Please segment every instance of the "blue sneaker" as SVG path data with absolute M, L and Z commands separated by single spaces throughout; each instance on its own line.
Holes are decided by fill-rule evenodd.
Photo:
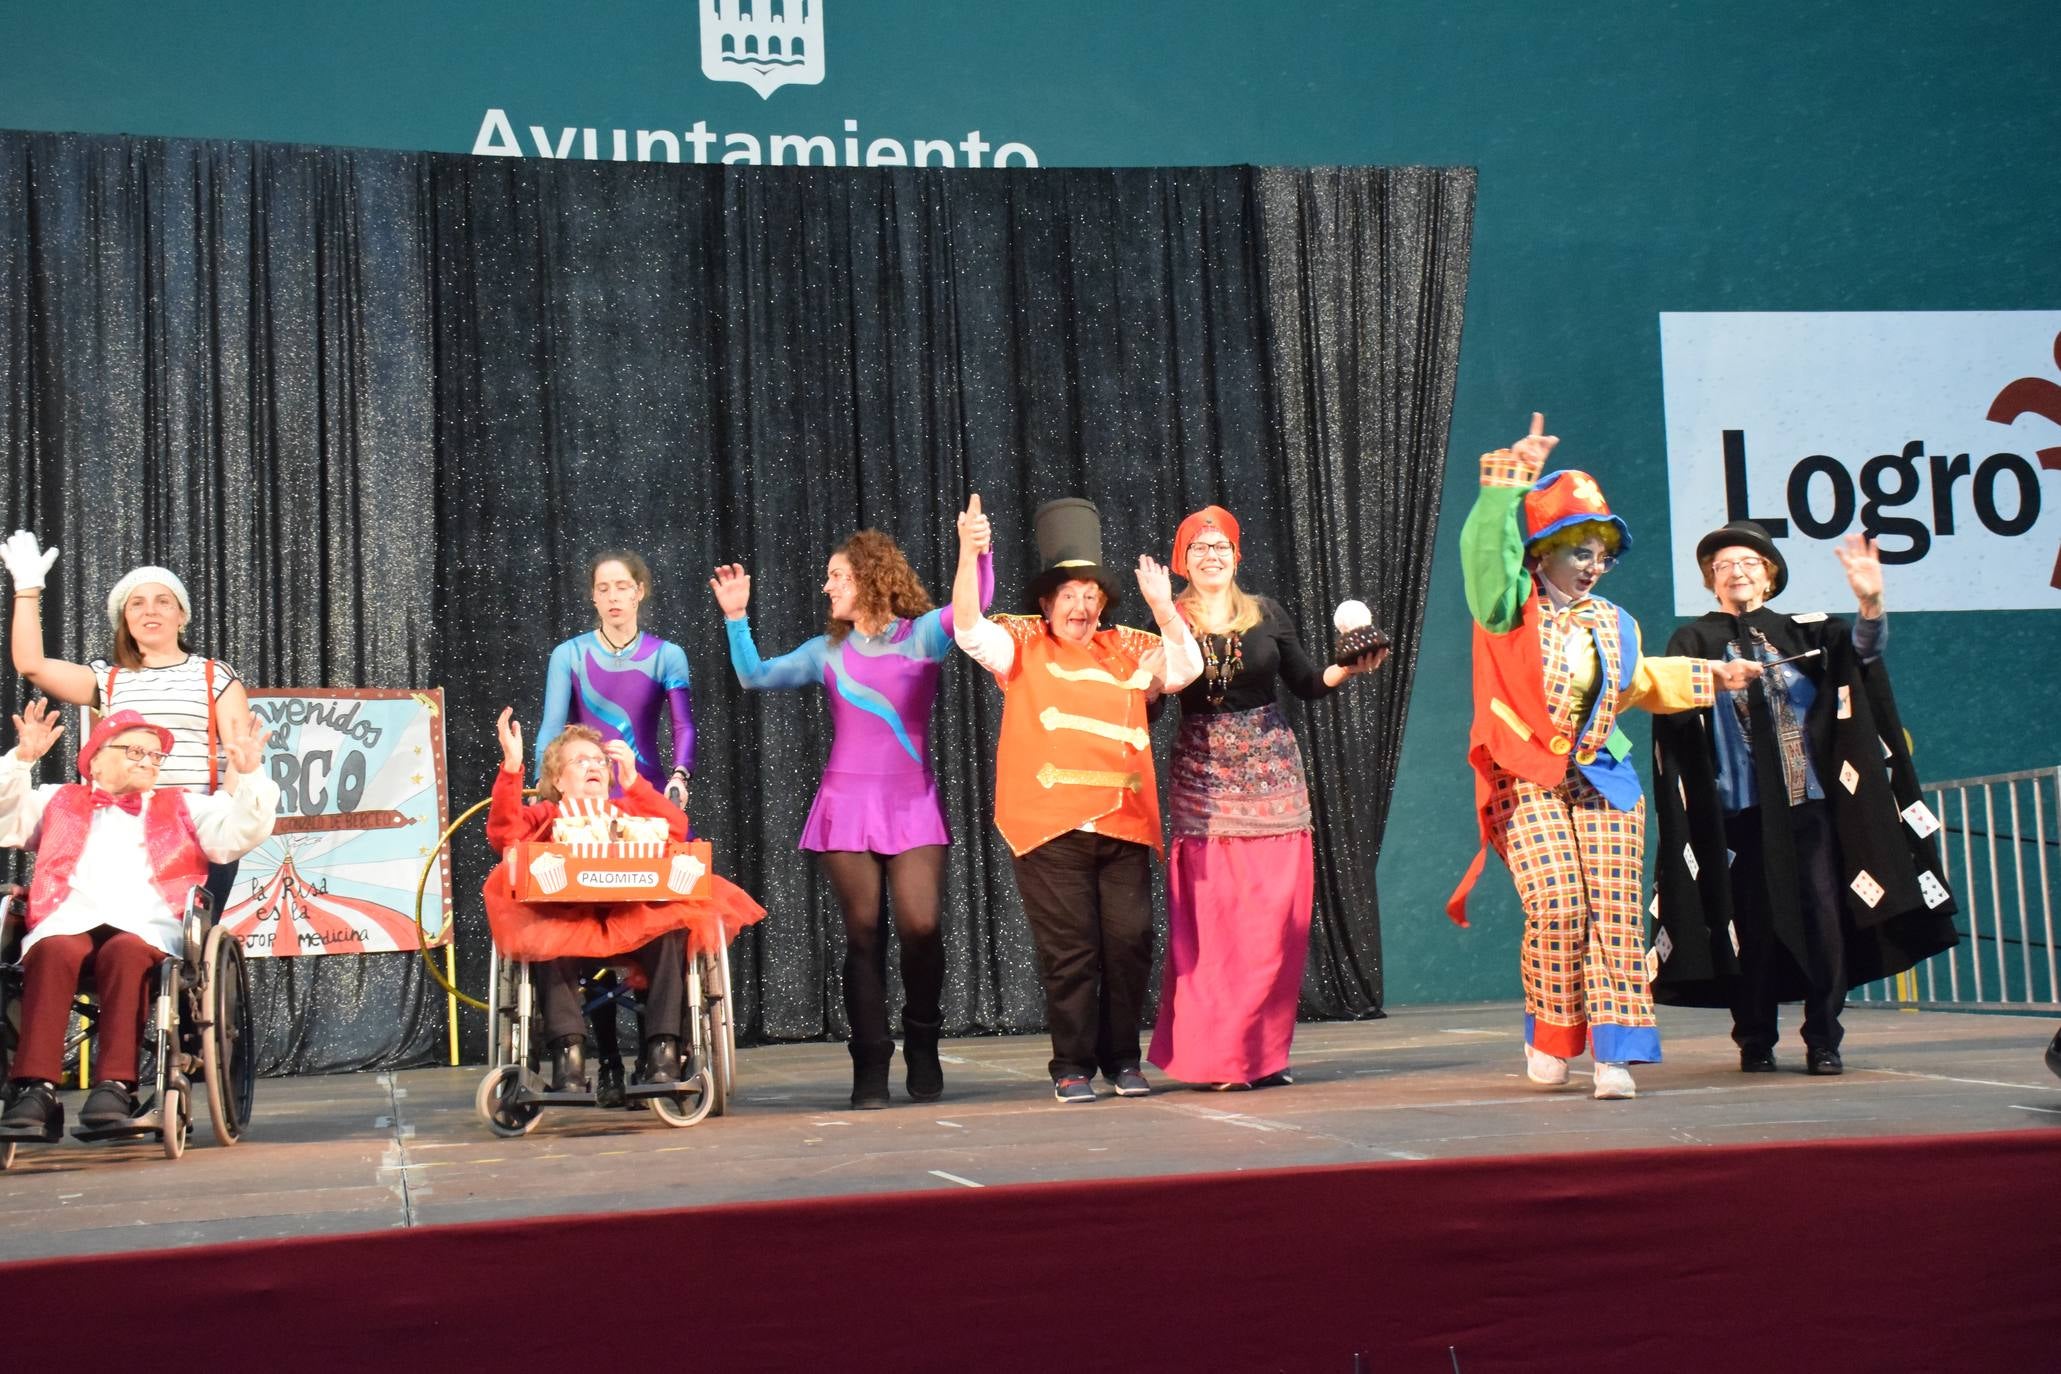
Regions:
M 1086 1077 L 1076 1075 L 1059 1078 L 1054 1081 L 1054 1098 L 1062 1104 L 1091 1103 L 1097 1099 L 1091 1080 Z
M 1121 1097 L 1143 1097 L 1151 1094 L 1152 1088 L 1149 1082 L 1136 1066 L 1127 1066 L 1107 1075 L 1113 1086 L 1117 1095 Z

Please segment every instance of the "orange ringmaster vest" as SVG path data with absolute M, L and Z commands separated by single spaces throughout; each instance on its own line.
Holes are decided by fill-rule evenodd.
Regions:
M 1018 856 L 1070 831 L 1083 828 L 1162 851 L 1162 834 L 1147 714 L 1146 688 L 1153 682 L 1161 641 L 1155 634 L 1123 627 L 1098 632 L 1086 647 L 1064 643 L 1049 633 L 1041 616 L 994 617 L 1015 642 L 1016 658 L 1009 672 L 997 677 L 1006 696 L 997 759 L 996 824 Z

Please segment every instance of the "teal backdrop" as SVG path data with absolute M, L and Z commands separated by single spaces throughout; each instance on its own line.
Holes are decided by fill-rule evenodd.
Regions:
M 1673 624 L 1666 558 L 1667 483 L 1657 318 L 1660 311 L 2053 309 L 2061 306 L 2061 106 L 2055 99 L 2061 5 L 2008 0 L 1961 3 L 1529 3 L 1235 3 L 1218 0 L 948 4 L 933 0 L 822 0 L 824 81 L 760 95 L 701 75 L 697 5 L 686 0 L 571 3 L 370 0 L 321 7 L 220 0 L 213 3 L 8 5 L 0 35 L 0 127 L 473 152 L 489 110 L 502 110 L 520 140 L 593 127 L 603 157 L 616 129 L 772 133 L 872 139 L 1018 142 L 1043 165 L 1466 164 L 1481 169 L 1468 312 L 1433 595 L 1381 880 L 1388 999 L 1394 1004 L 1515 996 L 1517 911 L 1507 878 L 1492 866 L 1469 931 L 1451 929 L 1440 904 L 1474 848 L 1467 772 L 1468 640 L 1455 548 L 1480 452 L 1514 439 L 1537 407 L 1563 441 L 1556 459 L 1597 472 L 1614 505 L 1649 542 L 1611 580 L 1657 646 Z M 1932 779 L 2061 762 L 2053 612 L 1898 615 L 1891 660 L 1922 773 Z

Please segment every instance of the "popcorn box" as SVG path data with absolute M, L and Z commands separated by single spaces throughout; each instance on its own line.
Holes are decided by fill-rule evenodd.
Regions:
M 537 903 L 655 902 L 702 899 L 709 895 L 713 848 L 706 840 L 668 841 L 566 843 L 531 841 L 511 847 L 514 894 L 518 900 Z

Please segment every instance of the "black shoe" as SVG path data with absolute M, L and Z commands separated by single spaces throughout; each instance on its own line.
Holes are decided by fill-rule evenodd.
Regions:
M 1274 1073 L 1266 1075 L 1254 1081 L 1253 1086 L 1257 1088 L 1265 1088 L 1281 1086 L 1292 1086 L 1295 1081 L 1291 1069 L 1285 1068 Z
M 115 1080 L 107 1080 L 94 1085 L 80 1113 L 79 1122 L 84 1129 L 96 1130 L 119 1125 L 136 1117 L 141 1112 L 141 1105 L 131 1085 Z
M 603 1108 L 621 1108 L 627 1105 L 623 1064 L 619 1058 L 611 1055 L 601 1057 L 597 1065 L 598 1079 L 596 1091 L 597 1105 Z
M 2045 1055 L 2046 1065 L 2057 1077 L 2061 1077 L 2061 1032 L 2057 1032 L 2056 1036 L 2047 1049 Z
M 678 1036 L 661 1035 L 646 1039 L 638 1068 L 636 1081 L 641 1085 L 675 1085 L 682 1080 L 682 1067 Z
M 943 1073 L 938 1051 L 941 1022 L 933 1021 L 926 1023 L 904 1015 L 905 1085 L 909 1096 L 913 1101 L 930 1102 L 938 1100 L 943 1096 L 944 1086 Z
M 1767 1048 L 1742 1048 L 1739 1053 L 1740 1069 L 1742 1073 L 1777 1073 L 1777 1064 L 1772 1050 Z
M 884 1109 L 890 1105 L 889 1074 L 893 1048 L 892 1041 L 880 1046 L 861 1046 L 854 1044 L 848 1046 L 853 1062 L 853 1085 L 850 1104 L 854 1110 Z
M 61 1139 L 63 1130 L 63 1109 L 57 1098 L 54 1085 L 41 1080 L 19 1079 L 13 1081 L 8 1090 L 8 1104 L 4 1113 L 0 1115 L 0 1140 L 38 1140 L 53 1143 Z
M 591 1091 L 585 1065 L 584 1036 L 576 1035 L 562 1038 L 551 1046 L 553 1061 L 553 1072 L 551 1089 L 552 1093 L 585 1093 Z
M 1822 1047 L 1812 1047 L 1807 1050 L 1807 1073 L 1814 1076 L 1836 1076 L 1843 1073 L 1843 1063 L 1838 1050 Z
M 1141 1097 L 1149 1095 L 1152 1091 L 1151 1085 L 1137 1066 L 1126 1066 L 1105 1074 L 1119 1097 Z

